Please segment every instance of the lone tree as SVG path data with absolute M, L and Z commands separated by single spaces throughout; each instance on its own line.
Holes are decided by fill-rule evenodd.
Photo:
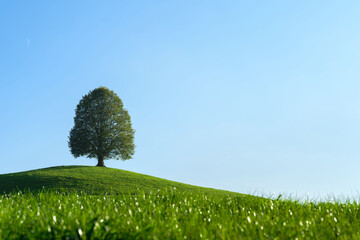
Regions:
M 125 160 L 131 159 L 135 151 L 134 138 L 135 131 L 132 128 L 131 119 L 127 110 L 123 108 L 123 103 L 116 93 L 104 87 L 100 87 L 91 91 L 81 99 L 76 108 L 76 114 L 74 118 L 74 127 L 71 129 L 68 142 L 71 152 L 75 158 L 82 156 L 89 158 L 97 158 L 98 162 L 97 166 L 105 167 L 104 160 L 110 159 Z

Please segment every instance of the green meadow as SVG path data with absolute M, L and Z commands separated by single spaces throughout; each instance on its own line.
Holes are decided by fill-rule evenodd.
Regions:
M 17 173 L 0 175 L 0 239 L 360 239 L 360 208 L 357 202 L 320 202 L 285 200 L 275 200 L 231 192 L 193 186 L 126 171 L 108 168 L 76 166 L 68 167 L 64 166 Z

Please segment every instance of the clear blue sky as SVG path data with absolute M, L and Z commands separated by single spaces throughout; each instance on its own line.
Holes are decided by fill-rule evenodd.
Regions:
M 0 8 L 0 136 L 1 161 L 0 174 L 60 165 L 96 165 L 96 160 L 82 158 L 74 159 L 68 149 L 67 141 L 69 132 L 73 125 L 74 110 L 81 97 L 96 87 L 105 86 L 115 91 L 123 101 L 131 116 L 136 133 L 136 153 L 133 159 L 125 162 L 113 160 L 104 163 L 109 166 L 192 184 L 247 193 L 275 193 L 324 195 L 329 194 L 359 195 L 360 179 L 360 1 L 105 1 L 67 1 L 0 1 Z

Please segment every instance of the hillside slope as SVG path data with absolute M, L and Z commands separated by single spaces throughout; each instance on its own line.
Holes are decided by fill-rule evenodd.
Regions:
M 216 194 L 225 194 L 242 196 L 243 194 L 226 191 L 194 186 L 154 177 L 147 175 L 111 168 L 104 168 L 88 166 L 60 166 L 29 171 L 0 175 L 0 193 L 22 190 L 38 191 L 44 188 L 49 189 L 71 191 L 83 191 L 91 193 L 100 193 L 109 192 L 119 194 L 137 193 L 140 190 L 151 191 L 157 191 L 157 189 L 170 188 L 176 188 L 180 190 L 198 191 L 203 193 Z

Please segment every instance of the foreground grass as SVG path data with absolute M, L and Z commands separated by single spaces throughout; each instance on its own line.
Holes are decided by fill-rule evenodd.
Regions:
M 171 188 L 154 191 L 140 191 L 135 194 L 111 195 L 92 195 L 85 193 L 60 193 L 53 191 L 44 191 L 36 193 L 15 193 L 0 196 L 0 239 L 336 239 L 360 239 L 360 209 L 358 203 L 301 203 L 292 201 L 274 200 L 243 196 L 205 194 Z

